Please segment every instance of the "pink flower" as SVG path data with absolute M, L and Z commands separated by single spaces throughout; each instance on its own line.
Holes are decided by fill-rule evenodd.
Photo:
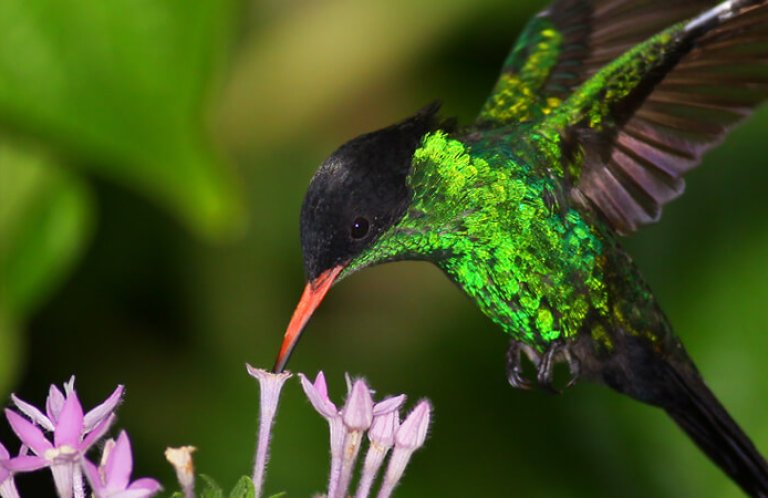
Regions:
M 335 404 L 329 399 L 326 381 L 323 373 L 321 370 L 316 377 L 314 383 L 310 382 L 306 376 L 300 373 L 299 375 L 302 387 L 308 399 L 318 413 L 325 418 L 329 425 L 331 461 L 327 496 L 331 498 L 336 497 L 338 483 L 340 475 L 344 450 L 345 429 L 342 419 L 341 413 Z
M 19 494 L 14 481 L 13 474 L 10 470 L 5 467 L 5 463 L 10 459 L 10 454 L 2 443 L 0 443 L 0 496 L 3 498 L 19 498 Z M 26 454 L 26 449 L 23 445 L 19 454 Z
M 82 487 L 82 479 L 80 475 L 80 461 L 89 448 L 106 433 L 115 418 L 112 412 L 119 401 L 122 393 L 122 385 L 118 387 L 108 399 L 87 414 L 83 413 L 82 406 L 74 389 L 74 376 L 65 386 L 65 394 L 52 385 L 46 404 L 46 414 L 29 404 L 13 396 L 13 401 L 20 410 L 32 420 L 30 421 L 10 409 L 5 409 L 5 414 L 12 429 L 24 445 L 32 451 L 34 455 L 21 455 L 4 461 L 5 468 L 13 472 L 25 472 L 47 467 L 51 469 L 59 496 L 63 498 L 70 498 L 73 494 L 74 486 Z M 53 441 L 46 437 L 38 425 L 49 432 L 53 432 Z
M 360 498 L 365 498 L 369 496 L 370 490 L 382 464 L 387 454 L 395 442 L 395 435 L 399 425 L 399 410 L 405 400 L 405 395 L 387 398 L 373 406 L 373 420 L 367 435 L 370 443 L 366 456 L 361 477 L 355 497 Z
M 46 400 L 46 415 L 34 406 L 18 398 L 15 394 L 11 394 L 12 401 L 20 411 L 38 425 L 49 432 L 53 432 L 67 397 L 76 392 L 74 386 L 75 379 L 73 375 L 64 386 L 64 395 L 56 385 L 50 385 L 49 394 Z M 85 432 L 89 432 L 113 412 L 121 400 L 124 389 L 123 385 L 118 385 L 111 395 L 103 402 L 83 416 L 83 421 Z
M 424 444 L 430 423 L 432 407 L 428 400 L 421 400 L 397 429 L 394 438 L 394 448 L 377 498 L 389 498 L 402 476 L 412 454 Z
M 246 363 L 247 370 L 250 375 L 258 380 L 260 387 L 260 424 L 257 442 L 257 448 L 252 478 L 254 485 L 256 498 L 261 496 L 268 458 L 268 452 L 271 430 L 278 405 L 281 392 L 284 382 L 293 375 L 287 372 L 277 373 L 269 372 L 263 369 L 257 369 Z
M 150 478 L 142 478 L 130 483 L 130 478 L 133 468 L 133 462 L 130 442 L 126 432 L 122 431 L 119 435 L 117 441 L 110 439 L 105 444 L 101 463 L 98 467 L 86 459 L 82 460 L 83 468 L 96 498 L 149 498 L 158 492 L 161 488 L 159 482 Z

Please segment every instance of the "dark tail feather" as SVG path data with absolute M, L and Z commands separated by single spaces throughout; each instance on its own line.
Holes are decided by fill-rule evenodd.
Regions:
M 768 465 L 753 444 L 710 391 L 696 372 L 684 367 L 682 372 L 668 364 L 669 387 L 681 394 L 675 397 L 675 402 L 664 407 L 667 412 L 698 446 L 703 451 L 750 496 L 758 498 L 768 498 Z

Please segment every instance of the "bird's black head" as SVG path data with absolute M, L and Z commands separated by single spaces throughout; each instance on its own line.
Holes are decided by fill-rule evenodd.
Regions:
M 380 130 L 359 136 L 343 145 L 324 161 L 314 176 L 305 197 L 301 213 L 301 238 L 306 275 L 310 282 L 314 281 L 325 271 L 346 263 L 373 243 L 381 233 L 398 221 L 404 214 L 410 199 L 405 179 L 410 170 L 412 157 L 423 136 L 437 127 L 436 116 L 439 104 L 432 104 L 404 121 Z
M 282 371 L 309 318 L 346 265 L 356 256 L 375 242 L 379 235 L 403 217 L 409 202 L 409 193 L 405 180 L 411 168 L 412 157 L 424 135 L 440 126 L 435 117 L 440 106 L 436 103 L 426 107 L 408 119 L 386 128 L 357 137 L 342 146 L 323 162 L 311 182 L 301 210 L 301 240 L 308 283 L 289 324 L 274 369 L 275 373 Z

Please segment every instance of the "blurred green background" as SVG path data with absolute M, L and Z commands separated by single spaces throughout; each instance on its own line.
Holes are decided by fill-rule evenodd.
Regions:
M 318 163 L 343 141 L 406 116 L 436 97 L 444 99 L 444 112 L 469 123 L 495 81 L 499 66 L 524 22 L 546 4 L 535 0 L 269 0 L 250 3 L 231 0 L 3 0 L 0 4 L 0 390 L 42 404 L 49 383 L 61 383 L 73 373 L 86 406 L 102 400 L 118 382 L 128 386 L 118 423 L 133 437 L 138 475 L 156 475 L 173 490 L 172 471 L 161 456 L 166 445 L 197 445 L 197 468 L 229 486 L 250 469 L 256 423 L 258 389 L 243 365 L 270 366 L 304 282 L 296 221 L 304 189 Z M 412 463 L 397 496 L 638 497 L 737 497 L 738 491 L 661 412 L 586 383 L 561 396 L 513 391 L 505 382 L 505 339 L 438 271 L 426 264 L 402 263 L 364 271 L 335 288 L 316 316 L 292 361 L 292 369 L 312 374 L 323 368 L 337 401 L 343 396 L 343 372 L 365 376 L 380 394 L 403 392 L 433 400 L 436 412 L 429 441 Z M 689 176 L 687 195 L 667 208 L 663 220 L 627 242 L 707 381 L 762 451 L 768 453 L 768 206 L 764 192 L 768 181 L 768 108 L 764 108 Z M 275 433 L 267 489 L 304 497 L 324 489 L 328 463 L 326 426 L 293 382 L 286 387 Z M 33 496 L 46 496 L 49 477 L 21 476 L 21 486 Z M 2 440 L 16 448 L 3 423 Z

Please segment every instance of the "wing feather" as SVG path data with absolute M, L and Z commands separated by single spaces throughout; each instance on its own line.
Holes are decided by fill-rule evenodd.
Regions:
M 659 54 L 637 52 L 645 58 L 659 55 L 659 63 L 650 65 L 627 58 L 627 73 L 642 68 L 632 91 L 614 93 L 619 96 L 600 108 L 602 113 L 596 119 L 594 109 L 587 120 L 587 108 L 574 122 L 569 131 L 584 150 L 582 170 L 576 184 L 579 199 L 588 198 L 619 233 L 630 233 L 643 225 L 657 221 L 663 206 L 681 194 L 684 189 L 683 175 L 698 165 L 704 153 L 719 144 L 728 132 L 768 98 L 768 1 L 762 0 L 742 9 L 713 27 L 691 34 L 684 30 L 665 47 L 659 41 Z M 615 67 L 594 77 L 605 87 L 599 95 L 588 80 L 574 95 L 573 102 L 587 101 L 579 92 L 593 92 L 596 96 L 611 94 L 610 89 L 628 83 L 621 67 Z M 598 138 L 583 139 L 586 129 Z
M 529 22 L 503 65 L 501 75 L 478 117 L 477 125 L 481 127 L 494 127 L 536 120 L 552 112 L 576 89 L 605 65 L 633 46 L 672 24 L 687 18 L 713 5 L 711 0 L 556 0 L 550 6 Z

